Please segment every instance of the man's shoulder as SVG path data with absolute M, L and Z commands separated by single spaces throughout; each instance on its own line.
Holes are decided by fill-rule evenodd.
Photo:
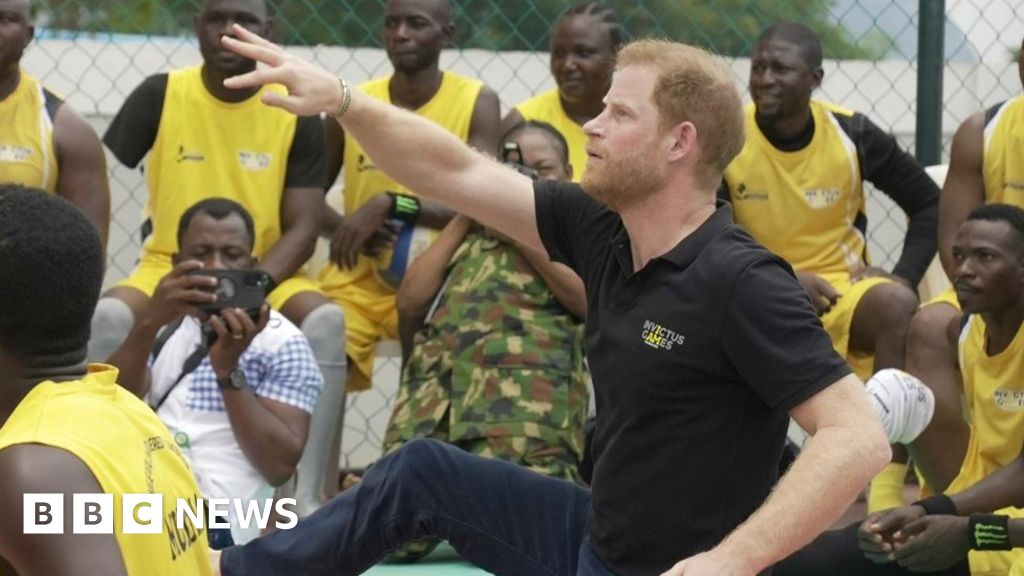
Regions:
M 816 107 L 835 116 L 840 117 L 851 118 L 859 114 L 859 113 L 851 109 L 832 102 L 821 100 L 812 100 L 811 103 L 812 108 Z
M 780 257 L 770 251 L 757 241 L 741 226 L 730 220 L 708 244 L 701 256 L 730 275 L 737 276 L 754 264 L 763 263 L 770 263 L 779 265 L 783 269 L 789 268 L 788 264 Z

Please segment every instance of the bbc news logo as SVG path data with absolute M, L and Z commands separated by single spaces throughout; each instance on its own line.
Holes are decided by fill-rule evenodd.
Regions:
M 201 498 L 177 499 L 175 509 L 165 516 L 163 496 L 159 494 L 122 494 L 121 499 L 122 533 L 127 534 L 160 534 L 173 529 L 182 530 L 188 526 L 200 531 L 207 527 L 215 529 L 227 529 L 232 525 L 224 519 L 233 511 L 241 528 L 248 529 L 253 522 L 261 530 L 268 528 L 273 511 L 277 516 L 273 526 L 278 529 L 291 529 L 298 521 L 295 499 L 285 498 L 276 500 L 205 499 Z M 63 534 L 65 530 L 64 494 L 51 493 L 25 493 L 23 497 L 23 533 L 28 534 Z M 114 534 L 114 494 L 73 494 L 72 509 L 72 534 Z

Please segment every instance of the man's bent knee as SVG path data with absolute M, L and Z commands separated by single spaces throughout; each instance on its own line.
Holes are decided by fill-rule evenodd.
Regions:
M 333 303 L 325 303 L 311 311 L 303 320 L 300 329 L 308 340 L 318 363 L 327 363 L 343 367 L 346 363 L 346 359 L 344 350 L 345 318 L 344 312 L 341 307 Z
M 88 358 L 90 362 L 104 362 L 117 349 L 127 336 L 134 323 L 134 315 L 129 305 L 120 299 L 111 297 L 100 298 L 92 318 L 90 339 L 88 345 Z

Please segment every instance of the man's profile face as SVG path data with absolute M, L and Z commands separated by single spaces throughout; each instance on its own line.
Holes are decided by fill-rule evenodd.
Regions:
M 539 128 L 525 128 L 508 140 L 517 144 L 522 155 L 522 164 L 536 171 L 541 180 L 552 181 L 565 181 L 571 179 L 571 173 L 567 163 L 563 158 L 563 153 L 554 141 L 553 136 Z
M 418 72 L 435 66 L 441 50 L 449 45 L 452 31 L 448 16 L 447 0 L 390 0 L 388 5 L 382 34 L 386 52 L 391 63 L 396 70 L 404 72 Z
M 187 260 L 199 260 L 205 269 L 242 269 L 254 267 L 255 261 L 252 255 L 252 242 L 243 220 L 238 214 L 233 213 L 222 219 L 218 220 L 203 212 L 198 212 L 192 219 L 184 235 L 175 262 Z
M 954 265 L 954 287 L 964 313 L 984 313 L 1002 310 L 1020 300 L 1024 295 L 1024 253 L 1021 246 L 1022 241 L 1015 229 L 1006 221 L 967 220 L 961 225 L 954 243 L 952 252 Z
M 233 24 L 237 24 L 263 37 L 270 36 L 270 26 L 264 0 L 206 0 L 194 20 L 195 31 L 205 65 L 223 75 L 230 76 L 241 74 L 255 69 L 255 62 L 240 56 L 224 48 L 221 43 L 221 36 L 235 37 L 231 29 Z
M 620 211 L 639 202 L 664 185 L 667 169 L 667 157 L 661 149 L 665 134 L 660 124 L 660 113 L 653 99 L 653 92 L 659 73 L 655 67 L 648 65 L 630 65 L 616 72 L 605 100 L 605 108 L 599 116 L 586 123 L 583 128 L 588 137 L 587 148 L 588 159 L 582 182 L 585 191 L 613 210 Z
M 757 45 L 752 56 L 749 83 L 749 89 L 759 117 L 771 121 L 794 117 L 806 111 L 813 90 L 820 85 L 820 75 L 808 65 L 806 58 L 799 46 L 778 38 L 767 38 Z
M 7 71 L 18 66 L 25 50 L 33 38 L 34 30 L 30 20 L 29 0 L 0 0 L 0 71 Z

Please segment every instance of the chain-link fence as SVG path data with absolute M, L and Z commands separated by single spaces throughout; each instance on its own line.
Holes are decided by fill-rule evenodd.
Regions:
M 779 20 L 798 21 L 810 25 L 822 37 L 826 59 L 824 83 L 818 96 L 860 111 L 891 131 L 912 152 L 915 138 L 918 20 L 919 5 L 937 0 L 609 0 L 632 36 L 658 35 L 706 46 L 731 59 L 738 83 L 746 85 L 749 63 L 746 57 L 762 27 Z M 102 133 L 128 93 L 147 76 L 201 60 L 190 26 L 200 0 L 35 0 L 37 39 L 24 57 L 23 66 L 69 100 Z M 546 49 L 552 24 L 570 3 L 562 0 L 452 0 L 456 21 L 456 47 L 443 54 L 442 67 L 480 78 L 498 92 L 504 109 L 554 85 L 548 70 Z M 946 0 L 942 139 L 945 159 L 949 141 L 959 123 L 976 111 L 1021 92 L 1015 58 L 1024 34 L 1024 6 L 1017 0 Z M 385 0 L 287 0 L 273 6 L 278 41 L 357 82 L 391 72 L 379 39 Z M 349 399 L 344 448 L 348 466 L 363 467 L 376 457 L 397 379 L 396 354 L 385 354 L 379 363 L 374 390 Z M 108 156 L 114 211 L 110 238 L 108 284 L 131 271 L 140 246 L 138 232 L 146 191 L 139 171 L 127 169 Z M 901 252 L 905 217 L 886 197 L 871 191 L 869 210 L 870 249 L 877 264 L 892 266 Z

